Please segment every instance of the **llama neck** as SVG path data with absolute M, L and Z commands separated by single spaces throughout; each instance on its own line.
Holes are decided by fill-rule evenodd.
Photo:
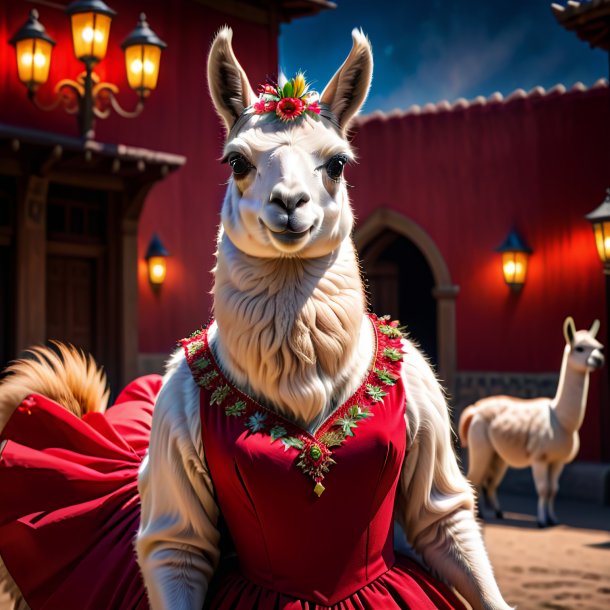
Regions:
M 581 427 L 585 413 L 589 379 L 589 371 L 584 372 L 578 371 L 568 365 L 569 346 L 566 346 L 564 354 L 558 387 L 556 395 L 552 403 L 558 420 L 563 428 L 570 432 L 576 431 Z
M 267 259 L 251 257 L 238 250 L 225 234 L 219 242 L 214 290 L 214 313 L 218 326 L 218 335 L 215 348 L 226 371 L 236 383 L 262 400 L 300 422 L 310 423 L 340 397 L 342 388 L 354 377 L 354 368 L 364 309 L 363 289 L 353 244 L 349 239 L 330 255 L 314 259 L 283 258 Z

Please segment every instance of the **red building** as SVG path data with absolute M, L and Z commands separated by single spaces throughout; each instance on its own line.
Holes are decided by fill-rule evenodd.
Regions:
M 6 44 L 36 3 L 6 0 L 0 10 L 0 277 L 0 361 L 6 361 L 28 345 L 54 337 L 75 341 L 91 350 L 106 365 L 115 386 L 142 371 L 157 369 L 180 337 L 209 320 L 211 274 L 218 216 L 228 171 L 218 163 L 223 134 L 208 97 L 205 70 L 206 52 L 215 31 L 226 22 L 235 30 L 234 49 L 254 83 L 276 71 L 278 23 L 330 6 L 319 0 L 252 1 L 150 0 L 145 3 L 116 0 L 107 58 L 96 68 L 101 78 L 118 84 L 122 105 L 135 105 L 136 97 L 127 87 L 120 43 L 132 29 L 144 4 L 150 26 L 169 45 L 163 54 L 158 89 L 152 93 L 141 116 L 131 121 L 115 115 L 96 124 L 95 145 L 77 139 L 75 120 L 59 110 L 47 114 L 30 105 L 17 75 L 13 48 Z M 519 91 L 504 100 L 494 97 L 361 118 L 354 132 L 360 162 L 348 170 L 351 194 L 358 221 L 355 237 L 368 276 L 373 307 L 401 318 L 435 361 L 458 407 L 485 394 L 504 392 L 523 395 L 554 394 L 563 348 L 562 321 L 571 314 L 580 329 L 600 317 L 602 343 L 607 341 L 604 279 L 586 214 L 602 201 L 608 182 L 610 124 L 608 87 Z M 592 375 L 580 459 L 605 460 L 610 435 L 608 390 L 604 372 Z M 39 90 L 41 102 L 49 103 L 57 80 L 75 77 L 82 68 L 72 54 L 69 23 L 63 12 L 40 3 L 40 19 L 57 42 L 48 83 Z M 525 286 L 517 294 L 502 281 L 501 256 L 494 251 L 514 226 L 533 249 Z M 144 257 L 150 238 L 157 233 L 169 251 L 167 279 L 158 291 L 149 285 Z

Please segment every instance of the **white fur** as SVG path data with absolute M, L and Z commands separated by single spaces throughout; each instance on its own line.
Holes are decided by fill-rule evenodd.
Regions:
M 538 496 L 538 522 L 542 526 L 557 522 L 554 509 L 554 501 L 559 487 L 558 483 L 563 467 L 577 456 L 579 445 L 579 431 L 585 414 L 590 371 L 597 369 L 603 364 L 602 345 L 594 338 L 599 325 L 595 323 L 590 331 L 583 330 L 576 332 L 572 318 L 567 318 L 564 324 L 566 342 L 557 392 L 554 398 L 539 398 L 527 400 L 506 396 L 494 396 L 483 399 L 465 409 L 460 418 L 460 435 L 463 445 L 469 449 L 469 468 L 468 477 L 475 486 L 483 489 L 497 514 L 502 516 L 496 492 L 508 467 L 522 468 L 531 465 Z

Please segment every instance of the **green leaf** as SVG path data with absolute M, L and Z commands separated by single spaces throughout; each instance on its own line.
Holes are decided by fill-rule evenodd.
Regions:
M 246 404 L 243 400 L 238 400 L 232 405 L 225 408 L 225 414 L 229 416 L 238 416 L 236 417 L 242 416 L 246 409 Z
M 383 352 L 383 356 L 393 361 L 398 361 L 402 360 L 402 356 L 403 357 L 401 353 L 398 349 L 386 347 Z
M 211 385 L 213 380 L 218 376 L 218 372 L 214 370 L 212 370 L 202 376 L 199 380 L 200 385 L 204 386 L 207 389 L 209 389 Z
M 212 394 L 210 400 L 210 405 L 217 404 L 221 404 L 227 397 L 230 393 L 231 389 L 229 385 L 225 384 L 218 387 Z
M 288 436 L 290 437 L 283 437 L 281 440 L 284 445 L 284 450 L 287 451 L 290 447 L 301 450 L 304 446 L 304 442 L 296 437 Z
M 292 81 L 287 81 L 284 86 L 283 89 L 283 97 L 287 97 L 288 98 L 293 97 L 293 88 Z
M 271 441 L 272 443 L 281 438 L 287 435 L 287 431 L 283 426 L 279 425 L 275 425 L 270 431 Z
M 337 419 L 334 425 L 341 428 L 343 432 L 346 436 L 354 436 L 353 429 L 357 428 L 357 423 L 353 416 L 348 415 Z
M 193 362 L 193 367 L 199 371 L 202 371 L 208 367 L 211 363 L 209 359 L 205 357 L 203 357 L 198 359 Z
M 395 376 L 390 372 L 386 369 L 381 370 L 376 368 L 375 367 L 374 371 L 379 380 L 383 383 L 391 386 L 395 385 L 397 380 L 397 376 Z
M 201 349 L 204 346 L 203 341 L 198 340 L 200 341 L 194 341 L 188 344 L 187 349 L 188 355 L 191 356 Z
M 402 332 L 396 327 L 389 325 L 383 324 L 379 326 L 379 331 L 391 338 L 398 338 L 402 337 Z
M 386 392 L 379 386 L 371 384 L 367 384 L 366 389 L 367 387 L 367 393 L 371 399 L 375 402 L 380 402 L 386 395 L 387 397 L 388 392 Z

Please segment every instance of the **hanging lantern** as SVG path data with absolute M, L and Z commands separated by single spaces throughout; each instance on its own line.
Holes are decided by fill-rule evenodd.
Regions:
M 160 65 L 161 53 L 167 46 L 151 29 L 147 23 L 145 14 L 141 13 L 136 27 L 123 42 L 121 46 L 125 54 L 126 68 L 129 86 L 137 92 L 140 97 L 145 97 L 156 88 Z
M 167 271 L 167 263 L 166 258 L 171 255 L 164 246 L 157 234 L 155 234 L 150 241 L 145 257 L 148 265 L 149 282 L 154 286 L 158 286 L 163 284 L 165 280 Z
M 607 189 L 606 197 L 600 206 L 584 217 L 591 222 L 593 229 L 599 257 L 604 266 L 604 272 L 610 275 L 610 189 Z
M 41 85 L 47 81 L 50 67 L 52 50 L 56 43 L 46 32 L 45 28 L 38 19 L 39 15 L 37 9 L 32 9 L 28 19 L 15 35 L 8 41 L 16 48 L 16 55 L 19 79 L 28 89 L 32 93 Z
M 74 50 L 77 59 L 86 63 L 94 64 L 103 60 L 106 54 L 111 22 L 116 13 L 101 0 L 76 0 L 67 7 L 65 13 L 70 16 Z
M 496 250 L 502 254 L 502 266 L 504 278 L 507 285 L 512 289 L 517 291 L 521 289 L 525 282 L 527 271 L 529 257 L 532 253 L 532 249 L 528 247 L 515 229 L 512 229 L 505 240 Z

